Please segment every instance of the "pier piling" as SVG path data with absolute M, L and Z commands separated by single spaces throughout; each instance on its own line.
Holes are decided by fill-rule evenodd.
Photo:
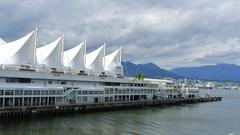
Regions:
M 201 103 L 206 102 L 221 101 L 223 97 L 202 97 L 200 98 L 180 99 L 163 99 L 159 100 L 143 101 L 120 102 L 114 103 L 101 103 L 91 104 L 77 105 L 53 106 L 55 105 L 50 106 L 30 107 L 32 106 L 22 108 L 16 107 L 0 108 L 0 119 L 9 119 L 18 118 L 31 117 L 38 116 L 42 117 L 49 116 L 53 116 L 58 114 L 71 113 L 79 113 L 94 112 L 107 111 L 111 110 L 132 109 L 136 108 L 155 107 L 167 106 L 183 104 Z

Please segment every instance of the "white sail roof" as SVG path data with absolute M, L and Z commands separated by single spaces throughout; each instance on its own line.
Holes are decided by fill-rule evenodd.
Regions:
M 1 37 L 0 39 L 0 45 L 6 44 L 6 40 L 5 42 Z
M 34 64 L 35 62 L 35 57 L 36 41 L 37 29 L 36 29 L 27 35 L 15 41 L 7 43 L 3 45 L 0 45 L 0 64 L 4 64 L 19 65 L 25 65 Z
M 56 40 L 51 43 L 48 44 L 44 46 L 37 48 L 36 54 L 38 63 L 41 64 L 45 65 L 46 67 L 55 68 L 61 68 L 62 66 L 63 47 L 64 41 L 64 36 L 60 37 Z
M 106 56 L 105 57 L 105 68 L 104 66 L 105 71 L 110 72 L 112 74 L 123 74 L 123 69 L 121 63 L 121 48 L 118 49 L 112 53 Z
M 97 49 L 92 52 L 87 54 L 86 57 L 86 68 L 90 70 L 90 71 L 97 72 L 104 72 L 104 64 L 105 48 L 105 44 L 103 45 Z
M 85 70 L 85 63 L 86 47 L 86 41 L 84 41 L 77 46 L 73 48 L 66 51 L 64 51 L 63 62 L 64 66 L 67 66 L 73 69 L 80 70 Z
M 118 49 L 112 53 L 106 56 L 105 57 L 105 69 L 106 71 L 110 71 L 112 67 L 119 66 L 121 66 L 121 48 Z

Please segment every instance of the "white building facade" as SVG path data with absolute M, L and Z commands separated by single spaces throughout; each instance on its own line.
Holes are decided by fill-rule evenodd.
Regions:
M 123 68 L 121 64 L 121 47 L 109 55 L 105 55 L 106 43 L 94 51 L 86 54 L 86 40 L 71 49 L 64 51 L 64 36 L 60 37 L 51 43 L 38 47 L 36 40 L 37 40 L 37 31 L 36 29 L 22 38 L 12 42 L 0 45 L 0 108 L 9 107 L 36 106 L 56 106 L 70 104 L 76 105 L 79 104 L 89 104 L 107 102 L 125 102 L 143 100 L 153 100 L 155 96 L 166 93 L 166 88 L 162 88 L 160 80 L 153 80 L 137 81 L 123 76 Z M 168 94 L 179 94 L 174 89 Z

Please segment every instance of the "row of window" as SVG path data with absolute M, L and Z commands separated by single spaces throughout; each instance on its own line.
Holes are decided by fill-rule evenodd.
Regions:
M 114 88 L 116 89 L 110 88 L 105 88 L 105 94 L 151 94 L 156 93 L 156 90 L 154 89 L 122 89 Z
M 82 97 L 78 96 L 77 99 L 78 102 L 87 102 L 88 101 L 88 97 L 84 96 Z
M 85 91 L 77 91 L 77 94 L 80 95 L 96 95 L 100 94 L 100 95 L 104 94 L 104 91 L 91 91 L 93 90 L 88 91 L 84 90 Z
M 100 83 L 100 85 L 107 86 L 122 86 L 137 87 L 149 87 L 154 88 L 158 87 L 158 84 L 154 84 L 138 83 L 127 83 L 111 82 L 103 82 L 105 83 Z M 36 83 L 33 81 L 29 78 L 6 78 L 6 83 Z M 61 85 L 67 84 L 67 81 L 63 80 L 60 80 L 55 82 L 57 84 L 63 84 Z M 50 80 L 46 82 L 49 84 L 54 84 L 54 81 Z M 44 84 L 46 85 L 46 83 L 44 80 Z
M 131 89 L 121 89 L 105 88 L 105 91 L 93 91 L 91 90 L 77 91 L 78 96 L 79 95 L 95 95 L 100 94 L 100 95 L 105 93 L 106 94 L 152 94 L 156 92 L 156 90 L 152 89 L 137 89 L 139 90 Z
M 63 90 L 0 90 L 0 95 L 61 95 L 63 94 Z
M 123 83 L 109 82 L 103 82 L 105 83 L 101 83 L 101 85 L 106 86 L 121 86 L 136 87 L 158 87 L 158 84 L 152 84 L 138 83 Z
M 33 79 L 27 78 L 6 78 L 6 83 L 36 83 L 33 81 L 31 80 Z M 63 84 L 61 85 L 67 84 L 67 81 L 62 80 L 61 82 L 60 80 L 55 83 L 57 84 Z M 54 81 L 51 80 L 47 81 L 48 84 L 53 84 L 53 82 Z M 45 82 L 44 82 L 45 85 L 47 83 Z
M 177 90 L 173 89 L 167 89 L 166 88 L 165 93 L 177 93 Z
M 122 89 L 114 88 L 116 89 L 110 88 L 105 88 L 105 91 L 98 91 L 96 89 L 95 91 L 91 90 L 87 90 L 77 91 L 77 94 L 80 95 L 103 95 L 104 93 L 105 92 L 105 94 L 152 94 L 156 93 L 156 90 L 154 89 Z M 0 95 L 63 95 L 64 90 L 0 90 Z

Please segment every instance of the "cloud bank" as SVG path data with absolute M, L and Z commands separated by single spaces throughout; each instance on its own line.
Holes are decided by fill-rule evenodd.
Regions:
M 35 0 L 37 1 L 26 0 L 18 1 L 16 0 L 0 1 L 0 37 L 9 42 L 22 36 L 37 27 L 39 28 L 39 38 L 38 43 L 41 45 L 52 41 L 64 33 L 66 43 L 64 48 L 69 49 L 87 38 L 89 51 L 98 48 L 103 42 L 107 42 L 108 52 L 112 51 L 121 45 L 123 48 L 124 60 L 128 60 L 137 63 L 144 63 L 153 62 L 164 68 L 170 68 L 186 66 L 193 66 L 222 63 L 229 63 L 240 64 L 240 41 L 239 37 L 240 33 L 240 1 L 236 0 L 193 0 L 189 1 L 179 0 L 174 1 L 162 0 L 124 0 L 120 1 L 108 0 L 99 1 L 95 0 L 88 1 L 82 0 L 70 0 L 66 1 L 50 0 Z

